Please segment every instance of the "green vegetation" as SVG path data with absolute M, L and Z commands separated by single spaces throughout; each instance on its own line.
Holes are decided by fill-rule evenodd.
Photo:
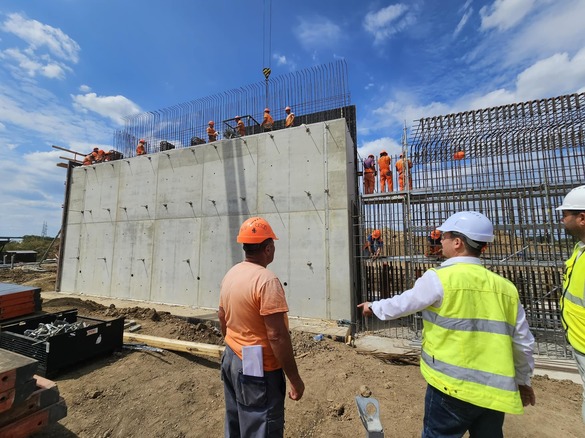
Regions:
M 15 241 L 5 244 L 4 251 L 37 251 L 39 259 L 49 247 L 54 238 L 50 237 L 45 237 L 34 235 L 24 235 L 22 241 Z M 47 254 L 46 258 L 54 258 L 57 256 L 59 248 L 59 240 L 58 238 L 51 248 L 50 252 Z

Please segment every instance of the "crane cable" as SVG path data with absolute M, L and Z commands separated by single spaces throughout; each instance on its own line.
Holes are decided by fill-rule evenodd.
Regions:
M 268 107 L 268 99 L 269 89 L 268 85 L 269 77 L 271 73 L 271 29 L 271 0 L 264 0 L 263 27 L 263 60 L 264 66 L 262 70 L 265 78 L 266 86 L 266 107 Z

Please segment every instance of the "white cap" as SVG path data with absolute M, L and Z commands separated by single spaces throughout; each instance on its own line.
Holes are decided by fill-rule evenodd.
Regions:
M 570 210 L 585 211 L 585 185 L 582 185 L 571 190 L 565 197 L 561 206 L 557 207 L 556 210 Z
M 442 232 L 457 232 L 462 234 L 472 240 L 480 242 L 493 242 L 494 238 L 493 231 L 493 224 L 486 216 L 481 213 L 472 211 L 465 211 L 453 214 L 439 227 L 437 229 Z

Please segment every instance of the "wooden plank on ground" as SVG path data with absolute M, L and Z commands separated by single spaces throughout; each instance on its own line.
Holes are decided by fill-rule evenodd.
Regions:
M 173 351 L 185 352 L 193 354 L 211 357 L 220 359 L 225 347 L 216 345 L 184 341 L 171 339 L 132 333 L 124 332 L 123 337 L 123 341 L 127 343 L 142 343 L 151 346 Z

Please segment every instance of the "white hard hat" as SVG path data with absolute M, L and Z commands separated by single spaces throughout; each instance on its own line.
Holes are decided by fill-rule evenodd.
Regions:
M 462 234 L 472 240 L 480 242 L 493 242 L 494 238 L 493 231 L 493 224 L 486 216 L 481 213 L 472 211 L 465 211 L 452 214 L 440 227 L 436 228 L 442 232 L 457 232 Z
M 556 210 L 568 210 L 585 211 L 585 185 L 582 185 L 571 190 L 565 197 L 561 206 L 557 207 Z

